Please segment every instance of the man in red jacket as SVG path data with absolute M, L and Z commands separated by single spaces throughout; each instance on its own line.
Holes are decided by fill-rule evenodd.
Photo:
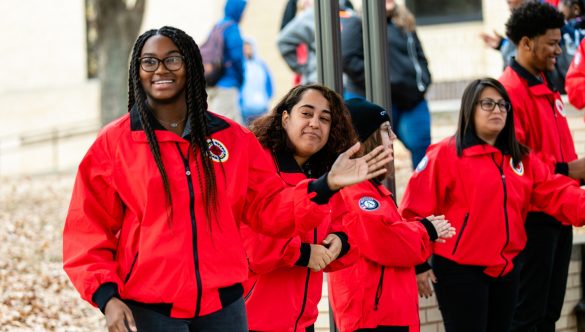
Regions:
M 564 106 L 557 88 L 551 85 L 547 74 L 555 68 L 556 59 L 560 54 L 561 28 L 564 23 L 564 16 L 549 4 L 528 2 L 516 9 L 506 24 L 508 38 L 513 41 L 517 48 L 517 56 L 505 70 L 500 80 L 509 94 L 512 102 L 517 137 L 520 142 L 528 146 L 552 171 L 578 179 L 585 179 L 585 160 L 578 159 L 567 121 Z M 530 211 L 526 219 L 527 245 L 521 255 L 519 296 L 511 331 L 554 331 L 555 323 L 560 316 L 564 298 L 572 245 L 572 227 L 562 224 L 551 216 L 528 206 Z

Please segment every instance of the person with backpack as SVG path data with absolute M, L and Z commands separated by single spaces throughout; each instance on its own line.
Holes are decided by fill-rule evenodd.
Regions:
M 341 153 L 327 173 L 318 179 L 306 179 L 291 187 L 285 184 L 270 165 L 271 160 L 252 132 L 228 118 L 208 111 L 201 57 L 196 42 L 182 30 L 168 26 L 143 32 L 135 42 L 130 60 L 128 113 L 104 127 L 80 163 L 63 232 L 63 268 L 82 297 L 104 313 L 109 331 L 171 331 L 248 332 L 242 284 L 248 277 L 248 265 L 239 228 L 244 223 L 259 233 L 286 238 L 309 231 L 330 217 L 329 198 L 342 187 L 363 181 L 386 172 L 385 166 L 390 160 L 389 151 L 381 147 L 372 153 L 359 158 L 351 158 L 359 149 L 359 143 Z
M 224 9 L 224 18 L 217 23 L 212 29 L 207 42 L 200 47 L 206 72 L 207 90 L 209 98 L 208 102 L 211 111 L 229 118 L 241 124 L 243 123 L 239 105 L 240 91 L 244 81 L 244 65 L 243 42 L 239 27 L 239 23 L 246 7 L 247 0 L 227 0 Z M 211 66 L 212 62 L 221 59 L 220 66 Z M 209 72 L 213 69 L 213 75 Z

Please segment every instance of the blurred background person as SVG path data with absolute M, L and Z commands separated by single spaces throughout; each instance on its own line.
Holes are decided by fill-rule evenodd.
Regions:
M 417 165 L 424 155 L 431 140 L 429 107 L 425 95 L 431 83 L 431 74 L 428 67 L 428 63 L 420 41 L 417 35 L 414 17 L 406 7 L 396 4 L 394 0 L 386 0 L 385 5 L 387 17 L 389 75 L 391 83 L 392 119 L 395 132 L 398 138 L 410 152 L 413 168 Z M 342 63 L 344 72 L 347 76 L 344 95 L 345 99 L 365 97 L 365 81 L 362 24 L 360 17 L 355 16 L 347 20 L 341 35 L 342 55 Z
M 224 41 L 224 73 L 214 87 L 207 87 L 209 109 L 214 112 L 227 117 L 241 124 L 243 123 L 239 106 L 240 94 L 240 90 L 244 82 L 244 65 L 243 40 L 240 31 L 239 24 L 244 12 L 246 6 L 247 0 L 227 0 L 224 9 L 224 17 L 216 24 L 224 24 L 231 23 L 225 29 L 223 33 Z
M 258 56 L 256 46 L 251 38 L 245 38 L 243 49 L 245 61 L 244 64 L 244 82 L 241 93 L 240 100 L 241 112 L 244 124 L 249 125 L 255 119 L 268 111 L 270 104 L 270 100 L 273 95 L 273 83 L 269 69 L 265 61 Z

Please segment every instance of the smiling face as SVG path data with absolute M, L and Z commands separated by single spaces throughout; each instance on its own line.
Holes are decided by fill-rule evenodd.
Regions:
M 186 68 L 184 63 L 178 70 L 171 71 L 161 62 L 158 67 L 154 72 L 147 72 L 140 66 L 140 76 L 141 84 L 147 96 L 150 105 L 155 108 L 157 104 L 169 104 L 176 103 L 179 105 L 184 105 L 185 101 Z M 141 52 L 141 58 L 150 57 L 156 58 L 162 60 L 170 56 L 180 56 L 181 54 L 178 48 L 170 38 L 160 35 L 154 35 L 145 42 Z
M 526 63 L 529 68 L 525 68 L 535 74 L 546 71 L 551 71 L 555 70 L 556 58 L 560 55 L 562 51 L 560 47 L 561 35 L 560 29 L 548 29 L 545 34 L 529 39 L 525 36 L 521 41 L 519 51 L 523 53 L 523 57 L 527 59 Z
M 294 150 L 294 157 L 298 164 L 302 166 L 310 157 L 322 149 L 326 144 L 329 138 L 332 118 L 329 103 L 325 97 L 317 90 L 309 89 L 303 93 L 302 97 L 298 103 L 293 106 L 291 110 L 284 111 L 282 114 L 282 126 L 286 133 L 288 141 Z
M 498 91 L 491 87 L 486 87 L 481 93 L 478 101 L 475 106 L 474 115 L 473 115 L 476 134 L 480 139 L 493 145 L 501 131 L 502 131 L 506 123 L 507 113 L 501 110 L 497 104 L 492 111 L 482 109 L 482 107 L 479 101 L 486 100 L 490 100 L 499 103 L 505 101 Z

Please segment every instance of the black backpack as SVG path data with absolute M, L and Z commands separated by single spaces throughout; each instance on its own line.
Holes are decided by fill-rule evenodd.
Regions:
M 200 46 L 200 51 L 204 68 L 204 74 L 207 86 L 210 87 L 215 86 L 219 80 L 223 75 L 225 67 L 232 65 L 229 63 L 224 63 L 224 30 L 236 22 L 230 21 L 227 22 L 219 23 L 212 28 L 206 41 Z

